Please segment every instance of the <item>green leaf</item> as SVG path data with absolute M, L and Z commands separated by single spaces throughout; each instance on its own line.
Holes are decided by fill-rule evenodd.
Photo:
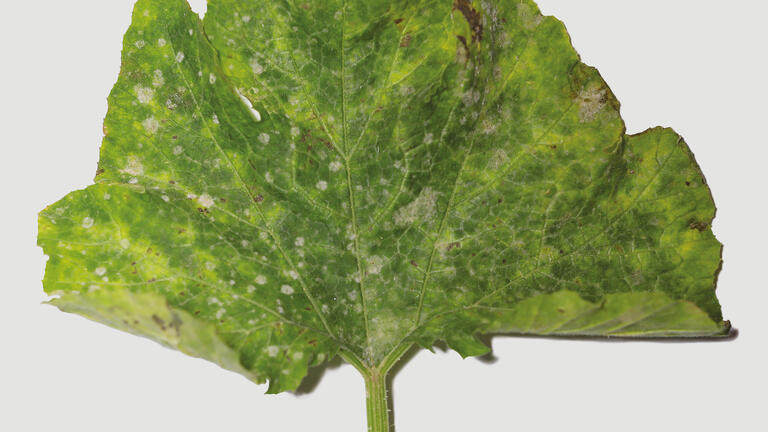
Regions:
M 716 337 L 729 333 L 714 292 L 723 249 L 710 230 L 716 209 L 704 178 L 686 143 L 672 130 L 658 128 L 627 136 L 616 98 L 595 69 L 582 64 L 561 21 L 541 15 L 532 1 L 485 2 L 344 0 L 263 2 L 236 0 L 211 0 L 203 23 L 183 0 L 139 0 L 124 42 L 121 74 L 110 96 L 96 184 L 67 196 L 41 213 L 39 242 L 49 256 L 44 283 L 56 306 L 215 362 L 259 382 L 270 380 L 270 393 L 296 388 L 308 369 L 340 353 L 376 386 L 395 361 L 414 343 L 429 348 L 439 339 L 466 357 L 489 350 L 474 335 L 490 332 L 629 337 Z M 387 407 L 373 406 L 378 419 Z

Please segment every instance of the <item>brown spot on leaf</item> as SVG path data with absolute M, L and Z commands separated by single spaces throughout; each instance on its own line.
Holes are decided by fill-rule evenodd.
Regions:
M 153 321 L 163 330 L 167 329 L 166 328 L 164 320 L 163 320 L 158 316 L 154 314 L 152 316 Z
M 455 248 L 459 248 L 461 247 L 461 243 L 457 241 L 458 242 L 453 242 L 448 245 L 447 247 L 447 251 L 450 251 Z
M 479 13 L 473 7 L 470 0 L 455 0 L 454 2 L 453 9 L 461 12 L 469 24 L 472 34 L 472 42 L 478 42 L 482 40 L 483 32 L 483 28 L 482 19 Z
M 705 222 L 699 221 L 694 221 L 689 224 L 689 228 L 692 230 L 697 230 L 701 232 L 705 231 L 709 226 L 709 224 Z
M 410 34 L 405 34 L 401 39 L 399 46 L 402 47 L 407 47 L 410 45 L 412 38 Z

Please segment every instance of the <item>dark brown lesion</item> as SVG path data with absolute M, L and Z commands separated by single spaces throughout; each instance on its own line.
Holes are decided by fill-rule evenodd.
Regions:
M 709 226 L 709 224 L 705 222 L 701 221 L 693 221 L 689 223 L 689 228 L 692 230 L 697 230 L 701 232 L 705 231 Z
M 480 14 L 472 5 L 470 0 L 454 0 L 453 9 L 461 12 L 469 24 L 472 34 L 472 42 L 478 42 L 482 40 L 483 30 L 482 18 Z

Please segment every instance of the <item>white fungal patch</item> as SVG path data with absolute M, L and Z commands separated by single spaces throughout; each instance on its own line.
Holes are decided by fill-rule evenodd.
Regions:
M 505 151 L 501 149 L 497 149 L 493 154 L 490 159 L 488 163 L 488 168 L 492 170 L 496 170 L 504 166 L 509 160 L 509 158 Z
M 143 121 L 142 124 L 143 127 L 148 134 L 153 135 L 157 132 L 160 126 L 160 124 L 154 117 L 150 117 Z
M 251 18 L 249 15 L 245 15 L 242 17 L 242 21 L 246 23 L 250 22 Z
M 256 58 L 252 58 L 250 62 L 250 66 L 251 66 L 253 72 L 258 75 L 262 73 L 263 73 L 264 69 L 263 67 Z
M 135 156 L 129 156 L 127 160 L 127 164 L 121 171 L 124 173 L 135 176 L 139 176 L 144 174 L 144 168 L 140 160 Z
M 606 89 L 595 85 L 594 85 L 589 88 L 582 91 L 578 97 L 577 102 L 579 106 L 579 118 L 582 123 L 594 120 L 599 112 L 603 109 L 606 104 Z
M 147 43 L 143 40 L 137 40 L 134 44 L 138 49 L 142 49 L 146 44 Z
M 272 184 L 274 180 L 270 172 L 266 172 L 265 175 L 265 180 L 266 182 Z
M 216 304 L 217 305 L 223 305 L 223 303 L 216 297 L 210 297 L 207 299 L 207 303 L 210 305 Z
M 422 190 L 417 198 L 410 203 L 402 207 L 394 214 L 394 223 L 399 226 L 408 225 L 420 220 L 428 219 L 434 215 L 437 198 L 437 193 L 432 188 L 427 187 Z
M 329 164 L 329 170 L 333 172 L 335 172 L 339 171 L 342 167 L 343 166 L 341 162 L 337 161 L 334 161 Z
M 176 54 L 175 59 L 176 62 L 179 63 L 183 62 L 185 58 L 185 54 L 181 51 Z
M 269 357 L 273 357 L 273 358 L 277 356 L 279 352 L 279 347 L 272 345 L 267 347 L 266 346 L 266 351 Z
M 261 143 L 266 145 L 267 144 L 270 142 L 270 137 L 268 134 L 264 133 L 260 133 L 258 137 L 258 139 Z
M 136 85 L 133 90 L 138 100 L 141 104 L 149 104 L 152 100 L 154 96 L 154 90 L 150 88 L 145 87 L 138 85 Z
M 164 202 L 169 202 L 170 200 L 170 198 L 166 195 L 162 195 L 161 198 Z
M 305 239 L 302 237 L 297 237 L 294 242 L 295 246 L 300 247 L 304 246 L 305 242 Z
M 202 194 L 197 200 L 200 205 L 206 208 L 210 208 L 214 206 L 215 202 L 213 198 L 210 195 L 206 194 Z
M 295 352 L 292 356 L 293 360 L 295 361 L 299 361 L 303 359 L 304 355 L 304 353 L 302 352 Z
M 286 295 L 291 295 L 294 293 L 294 289 L 289 285 L 282 285 L 281 288 L 281 292 Z
M 322 191 L 324 191 L 327 189 L 328 185 L 328 184 L 326 181 L 322 180 L 320 181 L 318 181 L 316 185 L 316 188 Z
M 205 268 L 210 271 L 213 271 L 216 267 L 216 265 L 212 262 L 206 262 L 205 264 Z
M 154 87 L 162 87 L 165 83 L 165 81 L 162 70 L 159 70 L 159 69 L 154 71 L 153 76 L 153 83 L 152 83 Z
M 246 289 L 248 293 L 252 293 L 256 291 L 256 287 L 252 285 L 248 285 L 246 288 Z
M 94 271 L 94 273 L 98 276 L 102 276 L 106 274 L 107 269 L 104 267 L 97 267 Z
M 259 285 L 265 285 L 267 282 L 267 278 L 263 275 L 258 275 L 254 280 L 255 283 Z
M 221 319 L 226 312 L 226 311 L 224 308 L 220 308 L 216 313 L 215 315 L 216 319 Z
M 121 239 L 119 243 L 122 249 L 128 249 L 130 246 L 130 241 L 127 239 Z
M 111 199 L 111 195 L 109 193 L 105 193 L 103 196 L 103 197 L 105 200 L 109 200 Z
M 183 153 L 183 149 L 182 146 L 178 145 L 172 149 L 173 154 L 177 156 L 182 154 Z
M 299 275 L 298 274 L 295 270 L 291 270 L 286 273 L 287 275 L 288 276 L 294 280 L 298 279 Z
M 159 38 L 161 39 L 158 39 L 157 43 L 159 47 L 163 47 L 166 46 L 167 42 L 164 38 Z
M 381 256 L 373 255 L 366 260 L 367 264 L 367 272 L 370 274 L 379 274 L 381 271 L 386 261 Z
M 214 85 L 217 79 L 216 74 L 215 76 L 212 72 L 210 75 L 209 73 L 209 83 Z
M 423 143 L 427 144 L 431 144 L 433 141 L 433 133 L 426 133 L 423 139 Z
M 300 132 L 300 130 L 299 128 L 294 126 L 294 127 L 291 128 L 290 131 L 291 136 L 295 138 L 295 137 L 299 136 Z
M 218 116 L 215 114 L 213 114 L 212 119 L 213 123 L 218 125 L 220 122 Z

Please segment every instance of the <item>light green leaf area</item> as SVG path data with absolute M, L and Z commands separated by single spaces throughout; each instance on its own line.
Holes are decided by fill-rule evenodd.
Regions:
M 269 379 L 271 393 L 296 388 L 308 369 L 340 353 L 359 368 L 388 367 L 410 346 L 443 340 L 464 356 L 488 351 L 474 336 L 487 332 L 632 337 L 713 337 L 728 334 L 715 293 L 722 248 L 710 229 L 715 210 L 709 189 L 686 143 L 672 130 L 659 128 L 627 136 L 615 97 L 596 70 L 581 63 L 560 20 L 542 16 L 532 1 L 470 2 L 466 0 L 379 1 L 375 0 L 282 1 L 210 0 L 204 22 L 181 0 L 139 0 L 124 42 L 121 74 L 110 96 L 96 185 L 74 192 L 41 213 L 39 242 L 49 256 L 44 283 L 56 306 L 210 360 L 260 382 Z

